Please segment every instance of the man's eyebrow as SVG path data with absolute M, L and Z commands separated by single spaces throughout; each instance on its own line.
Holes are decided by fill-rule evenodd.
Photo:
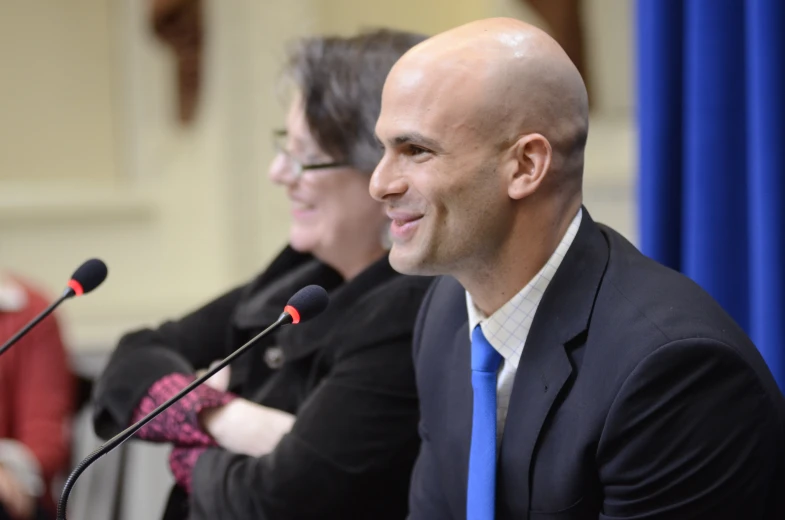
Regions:
M 441 151 L 441 147 L 437 141 L 418 132 L 405 132 L 407 133 L 400 134 L 389 140 L 392 145 L 398 147 L 407 144 L 419 145 L 437 152 Z M 383 144 L 380 138 L 376 136 L 377 141 L 381 144 Z

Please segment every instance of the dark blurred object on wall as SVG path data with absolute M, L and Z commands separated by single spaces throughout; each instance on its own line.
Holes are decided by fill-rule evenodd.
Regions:
M 195 118 L 198 105 L 202 72 L 202 54 L 204 38 L 202 0 L 150 0 L 150 21 L 155 35 L 173 50 L 177 62 L 178 104 L 178 118 L 183 125 L 189 125 Z
M 548 25 L 547 29 L 550 35 L 562 46 L 581 74 L 587 87 L 591 106 L 592 94 L 589 69 L 585 57 L 585 48 L 586 44 L 584 27 L 583 6 L 583 0 L 522 0 L 535 9 Z

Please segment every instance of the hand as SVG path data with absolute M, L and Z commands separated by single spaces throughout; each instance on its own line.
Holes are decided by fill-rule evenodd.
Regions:
M 279 410 L 263 406 L 241 398 L 237 398 L 223 406 L 202 411 L 199 416 L 202 426 L 215 440 L 222 447 L 230 451 L 257 457 L 271 452 L 283 436 L 290 431 L 295 421 L 295 416 Z
M 12 517 L 19 520 L 28 519 L 32 517 L 35 507 L 35 499 L 25 491 L 14 475 L 6 469 L 0 466 L 0 501 Z

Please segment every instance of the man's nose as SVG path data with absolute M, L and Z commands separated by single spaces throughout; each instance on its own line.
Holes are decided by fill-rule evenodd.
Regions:
M 407 183 L 403 176 L 398 173 L 385 155 L 378 164 L 373 173 L 370 180 L 369 191 L 371 197 L 380 202 L 384 201 L 392 197 L 396 197 L 404 194 L 408 188 Z

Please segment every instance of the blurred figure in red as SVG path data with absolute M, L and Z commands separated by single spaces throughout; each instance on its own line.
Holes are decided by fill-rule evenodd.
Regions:
M 54 518 L 55 504 L 51 492 L 52 479 L 68 469 L 70 452 L 70 424 L 73 406 L 73 383 L 65 350 L 55 317 L 51 315 L 40 323 L 0 358 L 0 520 L 41 520 Z M 0 274 L 0 343 L 4 342 L 48 306 L 48 300 L 30 286 L 16 278 Z

